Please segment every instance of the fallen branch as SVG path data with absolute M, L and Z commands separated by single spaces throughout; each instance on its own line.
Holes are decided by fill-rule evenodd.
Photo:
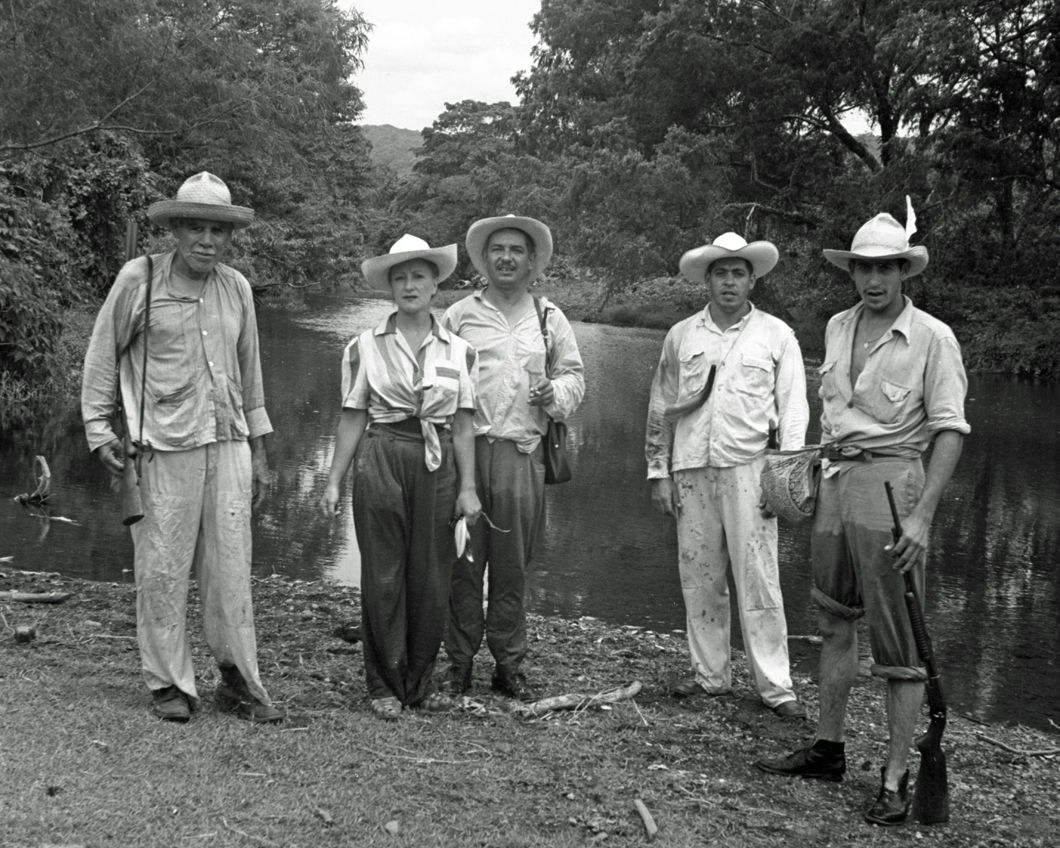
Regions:
M 641 691 L 642 685 L 640 681 L 634 681 L 627 686 L 590 696 L 582 693 L 574 693 L 546 698 L 526 705 L 518 704 L 513 704 L 513 710 L 528 715 L 539 716 L 551 711 L 566 710 L 578 710 L 600 705 L 614 703 L 630 699 Z
M 642 820 L 646 831 L 648 841 L 652 841 L 658 832 L 658 828 L 651 813 L 640 799 L 634 799 L 634 805 Z
M 985 735 L 977 733 L 976 737 L 1011 753 L 1022 756 L 1050 756 L 1060 754 L 1060 748 L 1055 748 L 1039 750 L 1020 750 Z
M 71 597 L 72 593 L 68 592 L 30 593 L 15 591 L 0 591 L 0 600 L 15 601 L 25 603 L 41 603 L 54 604 L 63 603 Z

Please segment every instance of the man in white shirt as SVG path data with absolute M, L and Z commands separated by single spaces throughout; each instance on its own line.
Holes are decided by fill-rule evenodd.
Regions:
M 534 218 L 503 216 L 478 220 L 469 229 L 465 245 L 474 266 L 488 281 L 487 288 L 451 305 L 442 320 L 445 327 L 470 343 L 479 354 L 478 405 L 474 418 L 477 490 L 486 520 L 470 528 L 470 557 L 463 557 L 454 565 L 446 650 L 451 663 L 440 689 L 451 696 L 463 695 L 471 686 L 473 661 L 484 637 L 497 666 L 492 677 L 492 689 L 523 702 L 538 699 L 522 668 L 527 652 L 525 596 L 527 571 L 543 521 L 545 503 L 543 447 L 541 441 L 550 417 L 564 420 L 577 409 L 585 390 L 583 365 L 574 334 L 564 314 L 545 298 L 535 298 L 528 289 L 548 263 L 553 249 L 550 228 Z M 483 584 L 487 565 L 489 570 L 487 612 L 483 615 Z
M 791 684 L 785 619 L 778 575 L 777 519 L 762 509 L 760 477 L 771 432 L 776 430 L 782 450 L 802 448 L 809 416 L 803 361 L 795 334 L 783 321 L 756 309 L 748 300 L 757 279 L 770 271 L 779 259 L 775 246 L 762 240 L 749 244 L 735 233 L 725 233 L 712 243 L 684 253 L 679 266 L 688 279 L 706 284 L 710 301 L 703 311 L 675 325 L 667 335 L 652 387 L 647 426 L 646 453 L 654 507 L 677 520 L 680 571 L 687 618 L 687 631 L 694 677 L 675 686 L 674 696 L 721 695 L 731 692 L 730 615 L 727 573 L 732 568 L 747 658 L 762 702 L 781 718 L 805 718 Z

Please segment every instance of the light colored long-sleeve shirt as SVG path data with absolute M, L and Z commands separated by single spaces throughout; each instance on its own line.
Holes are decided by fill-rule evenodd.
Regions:
M 147 335 L 148 355 L 143 440 L 160 450 L 186 450 L 221 441 L 253 439 L 273 431 L 265 407 L 257 328 L 251 288 L 244 276 L 228 266 L 218 265 L 206 280 L 200 297 L 189 297 L 174 291 L 169 282 L 174 254 L 154 255 L 150 324 Z M 118 384 L 131 436 L 139 439 L 147 260 L 140 257 L 126 264 L 119 273 L 96 320 L 85 360 L 82 390 L 82 414 L 91 451 L 118 437 L 114 428 Z
M 949 429 L 965 434 L 971 431 L 963 410 L 968 385 L 959 345 L 950 327 L 918 308 L 905 296 L 905 307 L 887 332 L 876 341 L 854 386 L 850 379 L 853 338 L 864 307 L 862 303 L 832 317 L 827 327 L 825 360 L 821 368 L 822 442 L 915 457 L 925 451 L 935 433 Z
M 478 367 L 478 356 L 468 343 L 432 320 L 432 328 L 417 351 L 413 351 L 397 326 L 394 312 L 373 329 L 365 331 L 347 345 L 342 359 L 342 407 L 368 410 L 370 422 L 395 423 L 410 418 L 419 418 L 425 441 L 425 462 L 429 470 L 437 470 L 441 462 L 440 442 L 434 425 L 450 428 L 457 409 L 474 410 L 476 406 L 475 389 Z
M 678 470 L 708 467 L 733 467 L 751 462 L 767 448 L 770 427 L 779 427 L 779 445 L 784 451 L 803 447 L 809 418 L 804 367 L 800 348 L 791 328 L 777 318 L 754 308 L 740 321 L 723 332 L 711 319 L 709 307 L 674 326 L 667 334 L 651 388 L 646 437 L 647 479 L 665 479 Z M 712 365 L 717 367 L 712 393 L 704 404 L 672 421 L 663 415 L 667 407 L 693 398 L 704 390 Z
M 537 312 L 531 310 L 510 327 L 501 311 L 482 298 L 482 292 L 476 292 L 449 307 L 443 318 L 443 325 L 471 344 L 479 355 L 478 407 L 474 419 L 475 434 L 495 439 L 506 439 L 516 443 L 520 451 L 528 453 L 535 449 L 547 427 L 547 418 L 566 419 L 578 408 L 585 391 L 584 368 L 573 331 L 563 313 L 545 298 L 539 298 L 540 307 L 545 313 L 551 364 L 550 376 L 554 393 L 553 401 L 543 408 L 529 405 L 530 373 L 543 377 L 545 347 Z

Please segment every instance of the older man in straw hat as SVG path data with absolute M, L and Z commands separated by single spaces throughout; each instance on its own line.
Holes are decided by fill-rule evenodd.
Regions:
M 574 334 L 564 314 L 546 299 L 533 297 L 528 290 L 551 258 L 553 244 L 550 228 L 535 219 L 510 215 L 477 220 L 469 229 L 465 243 L 473 265 L 489 281 L 486 288 L 450 306 L 443 319 L 445 327 L 470 342 L 479 354 L 479 405 L 474 418 L 478 495 L 488 521 L 479 521 L 471 530 L 471 558 L 463 557 L 454 568 L 446 649 L 450 664 L 441 688 L 450 695 L 461 695 L 470 689 L 473 661 L 484 635 L 496 664 L 491 687 L 509 697 L 525 701 L 538 698 L 522 669 L 527 653 L 525 596 L 527 571 L 544 518 L 544 474 L 542 438 L 549 416 L 561 420 L 576 411 L 584 392 L 583 366 Z M 488 612 L 483 616 L 483 579 L 488 565 Z
M 185 722 L 199 701 L 185 621 L 190 570 L 194 566 L 204 613 L 206 639 L 222 673 L 214 698 L 219 707 L 256 722 L 282 721 L 282 714 L 272 705 L 259 677 L 250 590 L 251 509 L 264 499 L 270 481 L 263 438 L 273 430 L 265 409 L 255 316 L 250 285 L 240 273 L 220 262 L 236 228 L 246 227 L 254 218 L 252 209 L 233 205 L 225 183 L 204 171 L 184 181 L 174 200 L 157 202 L 147 212 L 154 223 L 168 226 L 176 244 L 171 252 L 132 260 L 122 268 L 97 318 L 85 362 L 81 404 L 89 445 L 112 475 L 120 476 L 128 457 L 113 425 L 119 391 L 129 430 L 139 444 L 129 452 L 145 454 L 139 468 L 144 518 L 131 527 L 134 544 L 138 634 L 144 678 L 153 695 L 153 713 L 164 720 Z
M 758 767 L 770 773 L 838 781 L 845 771 L 844 720 L 847 697 L 858 672 L 856 620 L 865 615 L 874 662 L 872 673 L 887 680 L 888 754 L 878 797 L 864 817 L 871 823 L 894 826 L 906 820 L 909 804 L 907 758 L 924 691 L 925 671 L 919 660 L 904 601 L 904 572 L 911 570 L 922 594 L 929 530 L 936 508 L 958 460 L 968 426 L 963 413 L 967 384 L 958 343 L 949 327 L 917 308 L 902 291 L 904 281 L 922 272 L 928 263 L 927 248 L 908 244 L 915 220 L 910 203 L 906 229 L 888 213 L 875 216 L 856 233 L 850 251 L 824 250 L 827 260 L 851 274 L 861 302 L 832 318 L 827 327 L 825 361 L 821 368 L 822 438 L 827 447 L 812 533 L 813 597 L 819 607 L 819 627 L 822 634 L 819 723 L 814 744 L 784 757 L 759 761 Z M 903 528 L 902 538 L 895 544 L 884 482 L 892 483 Z M 934 450 L 926 475 L 920 458 L 934 439 Z
M 663 514 L 676 517 L 681 581 L 686 607 L 688 640 L 694 676 L 674 687 L 674 696 L 722 695 L 731 691 L 729 572 L 733 574 L 747 658 L 762 702 L 781 718 L 802 718 L 806 713 L 794 694 L 790 675 L 786 623 L 778 576 L 777 519 L 762 509 L 760 478 L 771 430 L 778 430 L 782 449 L 802 448 L 809 416 L 803 361 L 794 332 L 781 320 L 755 309 L 748 299 L 758 279 L 774 268 L 779 255 L 769 241 L 748 242 L 731 232 L 684 254 L 679 267 L 688 280 L 705 283 L 710 300 L 703 311 L 675 325 L 668 333 L 652 386 L 646 436 L 646 454 L 654 504 Z

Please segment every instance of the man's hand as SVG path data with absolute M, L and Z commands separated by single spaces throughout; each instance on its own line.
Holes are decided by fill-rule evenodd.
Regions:
M 930 520 L 924 520 L 915 511 L 902 521 L 902 536 L 898 541 L 884 547 L 895 560 L 892 567 L 899 573 L 907 572 L 917 563 L 926 558 L 930 527 Z
M 332 519 L 339 514 L 339 508 L 340 492 L 338 483 L 328 482 L 325 486 L 324 490 L 318 503 L 319 508 L 325 517 Z
M 466 518 L 468 526 L 473 526 L 477 521 L 482 512 L 481 503 L 474 488 L 471 488 L 465 491 L 459 491 L 455 506 L 455 514 L 458 518 L 462 516 Z
M 671 478 L 652 479 L 652 501 L 655 508 L 664 515 L 676 518 L 681 508 L 679 491 Z
M 271 474 L 268 467 L 267 455 L 263 447 L 256 449 L 252 448 L 252 509 L 258 509 L 265 503 L 271 483 Z
M 763 494 L 758 503 L 758 507 L 761 515 L 764 519 L 768 519 L 776 517 L 776 513 L 769 508 L 766 502 L 765 496 Z
M 96 453 L 103 464 L 110 474 L 120 477 L 124 474 L 125 453 L 121 441 L 114 439 L 96 449 Z
M 534 406 L 543 407 L 547 406 L 553 402 L 555 395 L 552 383 L 549 379 L 544 377 L 529 389 L 529 405 Z

